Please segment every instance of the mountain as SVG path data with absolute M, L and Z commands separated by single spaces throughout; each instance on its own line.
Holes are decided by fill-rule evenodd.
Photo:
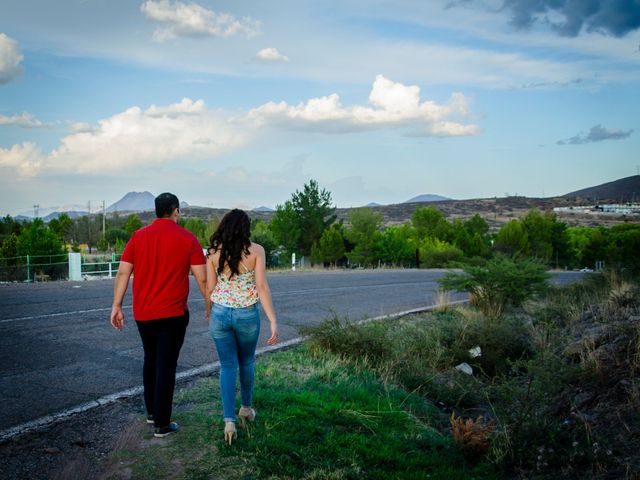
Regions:
M 376 202 L 369 202 L 369 203 L 364 206 L 367 207 L 378 207 L 383 205 Z
M 640 200 L 640 175 L 634 175 L 596 186 L 583 189 L 565 194 L 563 198 L 577 198 L 590 199 L 594 201 L 605 200 L 609 200 L 617 202 L 628 202 Z
M 430 194 L 423 194 L 414 197 L 402 203 L 407 203 L 430 202 L 436 202 L 448 200 L 452 200 L 449 198 L 438 195 Z
M 265 206 L 262 206 L 252 209 L 253 212 L 272 212 L 275 210 L 271 208 Z
M 111 212 L 134 211 L 134 212 L 151 210 L 155 210 L 155 196 L 146 190 L 145 192 L 129 192 L 122 198 L 108 207 L 105 212 Z
M 67 205 L 58 206 L 52 207 L 46 207 L 38 208 L 38 217 L 45 219 L 54 214 L 67 213 L 72 217 L 72 212 L 77 212 L 81 214 L 86 216 L 87 204 L 82 205 L 74 204 L 69 204 Z M 22 217 L 20 218 L 34 219 L 34 210 L 27 210 L 29 211 L 20 212 L 15 218 Z
M 68 215 L 72 219 L 80 217 L 85 216 L 89 213 L 86 211 L 82 211 L 70 210 L 68 211 L 59 211 L 61 212 L 56 211 L 49 214 L 43 217 L 42 218 L 45 223 L 48 223 L 50 220 L 59 218 L 60 215 L 64 213 Z

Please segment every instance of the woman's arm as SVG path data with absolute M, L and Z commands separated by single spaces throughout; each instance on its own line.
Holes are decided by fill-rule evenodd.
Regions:
M 217 274 L 215 265 L 213 262 L 213 255 L 209 255 L 207 259 L 206 266 L 206 287 L 205 310 L 205 316 L 208 322 L 210 318 L 211 302 L 210 298 L 217 284 Z
M 267 342 L 269 346 L 277 343 L 278 335 L 277 321 L 270 290 L 266 276 L 266 264 L 264 248 L 257 244 L 253 244 L 255 255 L 256 253 L 255 274 L 256 284 L 259 298 L 263 308 L 269 320 L 271 335 Z

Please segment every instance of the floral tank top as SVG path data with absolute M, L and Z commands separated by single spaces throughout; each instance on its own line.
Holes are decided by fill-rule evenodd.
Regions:
M 245 266 L 241 263 L 242 267 L 247 271 L 243 273 L 229 277 L 224 273 L 218 274 L 218 281 L 210 298 L 212 302 L 221 305 L 234 308 L 244 308 L 255 304 L 259 301 L 255 279 L 255 270 L 247 270 Z

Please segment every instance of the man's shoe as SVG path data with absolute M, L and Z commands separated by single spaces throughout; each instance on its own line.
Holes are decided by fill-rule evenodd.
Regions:
M 168 426 L 159 428 L 156 427 L 155 430 L 154 437 L 161 438 L 165 437 L 171 434 L 179 431 L 179 426 L 176 422 L 171 422 Z
M 148 415 L 146 419 L 146 423 L 152 425 L 154 424 L 154 420 L 153 415 Z

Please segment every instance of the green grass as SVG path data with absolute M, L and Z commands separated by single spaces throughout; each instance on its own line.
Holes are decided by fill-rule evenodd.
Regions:
M 489 463 L 469 466 L 449 436 L 440 434 L 434 425 L 443 423 L 442 414 L 423 398 L 379 381 L 364 365 L 345 362 L 331 353 L 314 354 L 305 346 L 261 357 L 257 364 L 254 404 L 258 412 L 257 420 L 245 430 L 239 429 L 237 440 L 231 447 L 224 443 L 217 378 L 202 379 L 192 388 L 183 390 L 176 395 L 174 417 L 181 425 L 181 432 L 163 440 L 153 440 L 149 430 L 138 448 L 115 453 L 111 462 L 122 462 L 132 469 L 133 478 L 179 478 L 192 479 L 217 478 L 240 479 L 262 478 L 281 479 L 475 479 L 498 478 Z

